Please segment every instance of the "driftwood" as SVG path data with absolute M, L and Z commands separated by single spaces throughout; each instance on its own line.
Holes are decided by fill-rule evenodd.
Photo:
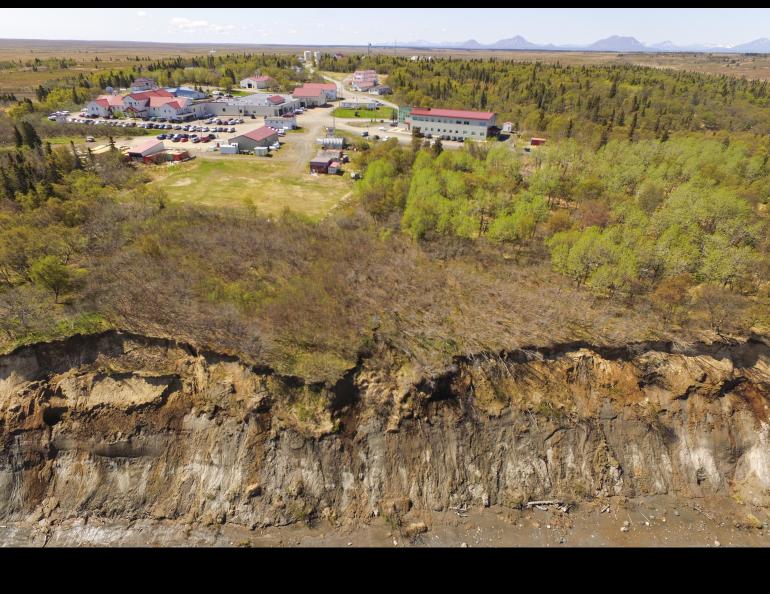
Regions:
M 557 500 L 545 500 L 541 501 L 531 501 L 526 503 L 525 507 L 529 509 L 534 507 L 542 511 L 547 511 L 548 507 L 552 506 L 556 507 L 559 511 L 566 513 L 570 510 L 571 504 L 565 504 L 561 501 Z
M 712 520 L 714 519 L 713 515 L 710 514 L 704 510 L 698 505 L 697 504 L 693 504 L 692 508 L 705 516 L 707 519 Z

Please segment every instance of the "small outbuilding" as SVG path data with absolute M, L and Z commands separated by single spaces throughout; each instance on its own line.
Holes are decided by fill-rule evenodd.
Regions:
M 284 128 L 289 129 L 293 129 L 297 128 L 297 121 L 296 117 L 293 113 L 291 114 L 272 116 L 265 116 L 265 126 L 279 130 Z
M 153 139 L 128 150 L 127 154 L 130 159 L 140 160 L 144 160 L 148 157 L 164 151 L 165 147 L 163 142 L 155 139 Z
M 341 158 L 341 151 L 333 151 L 325 150 L 320 152 L 311 160 L 309 164 L 311 172 L 323 174 L 332 173 L 337 173 L 340 167 L 339 162 Z M 334 168 L 334 172 L 330 170 Z
M 373 87 L 368 91 L 371 94 L 382 96 L 383 95 L 391 94 L 392 90 L 390 86 L 384 85 L 377 85 Z
M 538 146 L 543 145 L 547 142 L 545 138 L 532 137 L 530 142 L 531 146 Z
M 240 88 L 257 89 L 264 89 L 276 86 L 276 80 L 269 76 L 252 76 L 240 81 Z

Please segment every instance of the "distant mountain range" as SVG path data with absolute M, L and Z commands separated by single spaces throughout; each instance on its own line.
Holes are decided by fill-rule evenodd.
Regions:
M 726 53 L 770 53 L 770 38 L 760 38 L 746 43 L 733 46 L 724 46 L 701 44 L 679 46 L 670 41 L 664 41 L 659 43 L 645 44 L 633 37 L 623 36 L 611 36 L 587 45 L 567 45 L 539 44 L 533 43 L 519 35 L 511 38 L 505 39 L 489 44 L 483 44 L 474 39 L 462 42 L 444 42 L 436 43 L 423 40 L 401 43 L 397 46 L 404 48 L 427 49 L 507 50 L 571 51 L 617 52 L 621 53 L 642 52 L 703 52 Z M 392 47 L 391 43 L 381 43 L 377 47 Z

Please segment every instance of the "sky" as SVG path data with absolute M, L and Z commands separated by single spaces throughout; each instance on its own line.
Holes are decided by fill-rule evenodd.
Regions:
M 646 9 L 488 8 L 163 8 L 0 8 L 0 38 L 227 43 L 345 45 L 359 45 L 427 40 L 432 42 L 476 40 L 485 44 L 520 34 L 533 43 L 587 44 L 611 35 L 633 36 L 644 43 L 671 41 L 680 46 L 695 43 L 734 45 L 770 35 L 770 9 L 735 8 L 731 9 L 670 9 L 650 8 Z

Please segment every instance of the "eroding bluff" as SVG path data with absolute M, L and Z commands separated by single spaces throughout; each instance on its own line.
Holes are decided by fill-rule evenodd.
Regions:
M 315 384 L 170 340 L 113 332 L 21 348 L 0 358 L 0 519 L 11 522 L 56 522 L 75 517 L 173 520 L 182 523 L 231 523 L 253 528 L 323 518 L 342 524 L 406 509 L 441 510 L 464 504 L 516 506 L 531 499 L 583 500 L 618 495 L 631 497 L 664 494 L 687 498 L 723 494 L 755 505 L 770 506 L 770 346 L 756 338 L 742 343 L 675 345 L 668 343 L 637 344 L 616 348 L 585 344 L 554 345 L 460 358 L 440 375 L 427 376 L 418 364 L 386 350 L 363 360 L 334 386 Z

